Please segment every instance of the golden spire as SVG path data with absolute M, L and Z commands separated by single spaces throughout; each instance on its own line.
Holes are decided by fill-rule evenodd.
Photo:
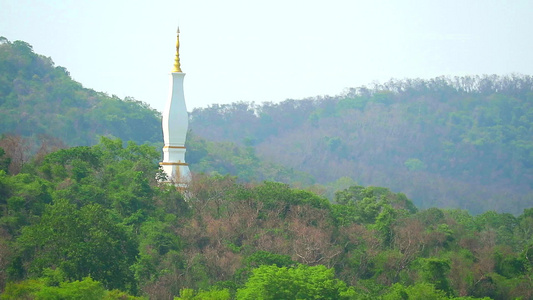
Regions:
M 175 63 L 174 61 L 174 67 L 172 71 L 173 73 L 176 72 L 182 72 L 180 64 L 179 51 L 179 35 L 180 31 L 178 26 L 177 33 L 176 51 Z

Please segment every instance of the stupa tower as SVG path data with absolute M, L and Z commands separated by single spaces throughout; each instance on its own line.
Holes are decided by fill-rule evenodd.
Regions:
M 164 140 L 163 155 L 163 160 L 160 164 L 167 176 L 169 181 L 174 183 L 178 186 L 185 186 L 190 180 L 190 171 L 188 165 L 185 161 L 185 154 L 186 150 L 185 145 L 186 137 L 188 129 L 188 115 L 184 98 L 183 83 L 185 75 L 181 70 L 179 54 L 179 27 L 177 32 L 176 55 L 173 69 L 170 75 L 170 87 L 168 99 L 162 117 L 162 127 Z

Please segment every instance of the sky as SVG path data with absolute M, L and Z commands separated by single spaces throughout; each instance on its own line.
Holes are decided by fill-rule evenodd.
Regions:
M 11 41 L 22 40 L 31 44 L 36 53 L 52 58 L 56 65 L 65 67 L 74 79 L 89 88 L 122 98 L 133 97 L 162 112 L 168 97 L 169 77 L 175 54 L 176 28 L 180 27 L 180 56 L 182 69 L 185 74 L 184 91 L 188 110 L 241 101 L 260 103 L 342 94 L 349 88 L 365 86 L 394 79 L 493 74 L 504 75 L 515 73 L 533 76 L 533 0 L 419 0 L 360 1 L 354 0 L 268 0 L 156 0 L 152 1 L 122 0 L 0 0 L 0 35 Z

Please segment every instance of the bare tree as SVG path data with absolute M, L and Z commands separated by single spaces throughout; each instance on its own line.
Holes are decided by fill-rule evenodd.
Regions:
M 5 152 L 7 157 L 11 159 L 11 162 L 8 168 L 9 173 L 13 175 L 20 173 L 24 164 L 29 160 L 30 140 L 19 135 L 3 135 L 0 141 L 0 148 L 3 148 Z

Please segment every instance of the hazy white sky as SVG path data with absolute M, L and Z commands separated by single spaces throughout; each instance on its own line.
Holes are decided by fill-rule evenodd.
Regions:
M 176 26 L 180 26 L 181 56 L 182 70 L 186 73 L 184 89 L 188 110 L 216 103 L 229 103 L 238 101 L 273 102 L 323 95 L 338 95 L 347 88 L 368 85 L 375 81 L 384 82 L 392 78 L 431 78 L 442 75 L 522 74 L 533 75 L 533 1 L 449 0 L 436 1 L 426 0 L 415 1 L 291 0 L 248 1 L 244 0 L 162 0 L 158 1 L 112 0 L 0 0 L 0 35 L 12 40 L 23 40 L 33 45 L 35 52 L 52 58 L 56 64 L 67 68 L 74 79 L 89 88 L 123 97 L 130 96 L 148 103 L 161 112 L 168 95 L 169 73 L 173 66 Z

